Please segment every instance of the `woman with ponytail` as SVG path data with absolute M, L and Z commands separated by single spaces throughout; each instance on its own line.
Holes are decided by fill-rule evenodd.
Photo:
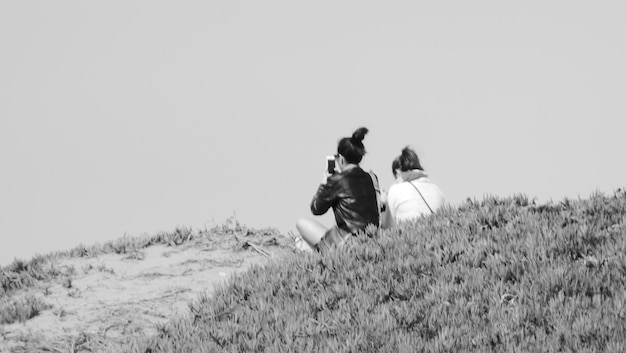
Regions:
M 362 127 L 356 130 L 351 137 L 346 137 L 339 140 L 335 157 L 336 173 L 332 174 L 325 173 L 324 182 L 320 185 L 311 203 L 311 210 L 314 215 L 323 215 L 332 207 L 337 225 L 329 229 L 320 223 L 309 219 L 299 219 L 296 226 L 305 243 L 300 243 L 299 247 L 306 250 L 311 248 L 321 250 L 329 247 L 343 244 L 350 237 L 370 224 L 379 225 L 379 216 L 377 196 L 377 180 L 374 176 L 360 168 L 359 164 L 366 152 L 362 141 L 368 132 L 367 128 Z
M 421 165 L 417 154 L 410 147 L 405 147 L 402 151 L 401 155 L 395 158 L 392 163 L 392 172 L 397 181 L 389 188 L 386 196 L 387 210 L 382 217 L 381 225 L 384 227 L 389 227 L 401 222 L 416 218 L 420 216 L 432 214 L 444 204 L 444 195 L 440 188 L 430 180 Z

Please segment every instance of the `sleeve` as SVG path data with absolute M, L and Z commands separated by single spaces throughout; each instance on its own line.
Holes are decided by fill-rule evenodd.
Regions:
M 388 208 L 383 212 L 382 212 L 380 218 L 381 216 L 380 222 L 381 228 L 386 229 L 391 228 L 394 224 L 394 223 L 393 219 L 389 210 L 389 208 Z
M 329 177 L 326 184 L 321 184 L 318 189 L 311 203 L 311 212 L 315 215 L 322 215 L 326 213 L 337 201 L 338 196 L 337 190 L 339 182 L 339 178 L 334 175 Z
M 399 195 L 399 191 L 397 185 L 393 184 L 395 185 L 390 186 L 387 196 L 387 208 L 385 213 L 387 213 L 387 221 L 390 226 L 395 224 L 396 222 L 397 211 L 399 200 L 398 201 Z

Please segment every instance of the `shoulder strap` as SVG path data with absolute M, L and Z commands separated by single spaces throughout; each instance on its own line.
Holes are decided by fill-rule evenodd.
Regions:
M 431 214 L 434 213 L 433 211 L 425 199 L 422 194 L 419 190 L 415 184 L 409 181 L 407 182 L 411 185 L 412 185 L 419 194 L 427 206 L 431 213 Z

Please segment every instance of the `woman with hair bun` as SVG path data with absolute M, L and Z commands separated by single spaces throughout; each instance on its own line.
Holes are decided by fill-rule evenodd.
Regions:
M 370 224 L 379 225 L 379 215 L 377 190 L 378 186 L 376 177 L 362 169 L 359 164 L 366 152 L 362 141 L 368 132 L 367 128 L 362 127 L 356 130 L 351 137 L 345 137 L 339 140 L 335 159 L 336 173 L 325 173 L 324 181 L 319 187 L 310 205 L 313 215 L 323 215 L 332 207 L 337 225 L 329 229 L 317 221 L 304 218 L 298 220 L 296 226 L 305 243 L 299 242 L 298 247 L 304 250 L 316 249 L 321 250 L 329 247 L 343 244 L 350 237 Z
M 421 216 L 432 214 L 444 204 L 444 195 L 440 188 L 429 179 L 422 166 L 416 153 L 407 146 L 402 151 L 401 155 L 395 158 L 392 163 L 392 172 L 397 181 L 389 188 L 386 196 L 387 210 L 382 217 L 382 226 L 386 228 L 407 220 L 414 219 Z

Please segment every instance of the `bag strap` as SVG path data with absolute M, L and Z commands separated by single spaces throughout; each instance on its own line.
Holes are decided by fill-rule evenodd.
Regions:
M 422 194 L 419 190 L 416 185 L 409 181 L 406 181 L 411 185 L 412 185 L 419 194 L 431 212 L 431 214 L 435 213 L 433 211 Z

